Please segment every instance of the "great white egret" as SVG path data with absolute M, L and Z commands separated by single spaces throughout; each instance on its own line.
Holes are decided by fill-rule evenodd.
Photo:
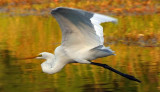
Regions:
M 95 65 L 103 67 L 112 71 L 122 76 L 134 81 L 140 82 L 141 81 L 132 76 L 127 74 L 122 73 L 116 70 L 105 64 L 98 63 L 92 62 L 90 61 L 97 58 L 106 57 L 106 56 L 115 55 L 113 51 L 108 47 L 103 46 L 104 41 L 103 34 L 103 28 L 100 24 L 100 23 L 107 22 L 111 22 L 116 23 L 117 19 L 107 16 L 95 13 L 84 11 L 79 9 L 67 8 L 63 7 L 59 7 L 54 9 L 50 13 L 55 17 L 59 24 L 62 32 L 62 41 L 61 45 L 56 48 L 54 54 L 46 52 L 43 52 L 39 54 L 40 55 L 35 58 L 40 59 L 46 59 L 46 61 L 41 64 L 42 70 L 44 72 L 49 74 L 53 74 L 59 72 L 66 64 L 71 63 L 82 63 Z

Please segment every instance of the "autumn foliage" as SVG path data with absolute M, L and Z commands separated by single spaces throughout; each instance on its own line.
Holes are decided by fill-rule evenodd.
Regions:
M 125 15 L 126 14 L 151 14 L 160 13 L 160 4 L 159 0 L 0 0 L 0 12 L 6 12 L 4 13 L 8 12 L 21 13 L 31 13 L 31 14 L 36 11 L 37 12 L 39 12 L 39 14 L 48 14 L 48 11 L 53 8 L 62 6 L 67 7 L 78 8 L 88 10 L 90 11 L 103 13 L 110 14 L 117 14 L 115 15 L 121 14 Z

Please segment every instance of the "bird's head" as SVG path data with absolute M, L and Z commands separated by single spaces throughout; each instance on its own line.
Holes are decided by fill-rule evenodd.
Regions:
M 45 52 L 40 53 L 37 57 L 36 55 L 36 59 L 48 59 L 56 57 L 51 53 Z

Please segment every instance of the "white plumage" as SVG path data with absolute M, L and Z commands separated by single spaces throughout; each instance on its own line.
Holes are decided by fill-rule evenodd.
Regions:
M 55 17 L 59 24 L 61 28 L 62 32 L 62 47 L 67 56 L 80 63 L 89 63 L 89 62 L 85 60 L 91 60 L 102 57 L 108 56 L 113 54 L 112 50 L 107 48 L 103 45 L 104 40 L 103 35 L 103 29 L 100 23 L 107 22 L 117 22 L 117 19 L 103 15 L 95 13 L 85 11 L 78 9 L 68 8 L 60 7 L 53 10 L 52 10 L 51 14 Z M 100 54 L 95 54 L 98 53 Z
M 117 19 L 107 16 L 95 13 L 85 11 L 78 9 L 69 8 L 59 7 L 60 8 L 53 9 L 51 12 L 51 14 L 55 17 L 59 24 L 61 28 L 62 34 L 62 44 L 55 49 L 54 55 L 46 52 L 40 53 L 41 57 L 37 57 L 37 59 L 46 59 L 46 62 L 42 63 L 41 65 L 43 72 L 51 74 L 55 73 L 59 71 L 68 63 L 76 63 L 74 62 L 83 63 L 91 63 L 90 60 L 93 60 L 97 58 L 104 57 L 111 55 L 114 55 L 113 51 L 108 47 L 106 47 L 103 45 L 104 41 L 103 34 L 103 28 L 100 24 L 104 22 L 117 22 Z
M 111 50 L 110 47 L 106 47 L 103 45 L 104 41 L 103 34 L 103 28 L 100 24 L 100 23 L 107 22 L 111 22 L 116 23 L 117 21 L 117 19 L 107 16 L 95 13 L 85 11 L 78 9 L 69 8 L 59 7 L 60 8 L 53 9 L 51 13 L 56 19 L 58 22 L 60 26 L 62 33 L 62 44 L 56 48 L 54 54 L 49 53 L 47 52 L 43 52 L 37 57 L 35 58 L 40 59 L 46 59 L 46 61 L 41 64 L 42 70 L 44 72 L 49 74 L 53 74 L 60 71 L 66 64 L 71 63 L 85 63 L 100 66 L 104 68 L 108 69 L 122 76 L 135 81 L 140 82 L 139 80 L 132 76 L 118 71 L 105 64 L 98 63 L 92 62 L 90 61 L 97 58 L 106 57 L 106 56 L 115 55 L 114 53 L 115 52 Z
M 93 24 L 95 30 L 97 35 L 99 36 L 101 43 L 100 45 L 103 45 L 104 41 L 103 34 L 103 27 L 99 24 L 106 22 L 111 22 L 116 23 L 117 21 L 117 19 L 111 17 L 98 14 L 94 14 L 92 18 L 90 19 L 92 24 Z

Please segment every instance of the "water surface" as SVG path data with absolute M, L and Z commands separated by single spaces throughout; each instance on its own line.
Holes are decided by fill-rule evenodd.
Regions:
M 50 75 L 42 72 L 40 65 L 44 60 L 14 60 L 17 58 L 32 56 L 34 56 L 44 51 L 53 53 L 55 48 L 60 45 L 61 41 L 61 32 L 59 27 L 55 19 L 51 17 L 43 16 L 0 16 L 0 79 L 0 91 L 3 92 L 40 92 L 160 92 L 160 80 L 159 82 L 160 75 L 159 60 L 160 62 L 160 49 L 158 45 L 148 47 L 148 46 L 133 44 L 124 44 L 123 38 L 124 32 L 132 32 L 132 29 L 137 29 L 141 30 L 135 32 L 139 33 L 143 31 L 144 24 L 150 23 L 154 23 L 155 26 L 151 25 L 145 26 L 149 28 L 144 28 L 152 31 L 157 28 L 157 22 L 150 22 L 156 15 L 152 15 L 150 16 L 124 16 L 122 17 L 114 16 L 119 18 L 120 22 L 117 26 L 115 25 L 109 24 L 109 27 L 107 24 L 103 24 L 104 28 L 105 41 L 105 45 L 108 46 L 108 45 L 115 51 L 117 55 L 115 56 L 106 57 L 101 59 L 94 60 L 94 62 L 100 62 L 105 63 L 116 69 L 125 73 L 133 75 L 142 81 L 142 83 L 138 83 L 127 79 L 120 76 L 110 71 L 97 66 L 90 65 L 84 64 L 68 64 L 58 73 Z M 131 20 L 140 19 L 136 22 L 134 21 L 130 23 L 122 22 L 125 18 L 127 21 Z M 138 25 L 131 28 L 133 24 Z M 117 42 L 116 43 L 116 39 L 121 39 L 122 39 Z M 139 25 L 137 23 L 145 23 Z M 116 32 L 121 29 L 123 31 Z M 144 21 L 139 20 L 144 18 Z M 126 30 L 124 26 L 127 26 Z M 110 38 L 107 37 L 110 36 Z

